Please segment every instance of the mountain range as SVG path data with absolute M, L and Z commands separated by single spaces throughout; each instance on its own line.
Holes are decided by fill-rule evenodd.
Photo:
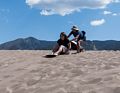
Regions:
M 51 41 L 39 40 L 33 37 L 29 37 L 27 38 L 21 38 L 11 41 L 1 44 L 0 45 L 0 50 L 50 50 L 55 46 L 56 42 L 57 41 Z M 85 44 L 82 46 L 87 50 L 120 50 L 120 41 L 111 40 L 103 41 L 94 40 L 94 41 L 87 40 Z

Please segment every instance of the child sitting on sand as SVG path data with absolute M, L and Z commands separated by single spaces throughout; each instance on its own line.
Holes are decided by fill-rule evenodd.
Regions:
M 57 45 L 54 47 L 53 51 L 53 55 L 67 54 L 69 53 L 69 46 L 70 42 L 69 39 L 68 39 L 66 34 L 64 33 L 66 32 L 62 32 L 60 35 L 60 39 L 57 41 Z

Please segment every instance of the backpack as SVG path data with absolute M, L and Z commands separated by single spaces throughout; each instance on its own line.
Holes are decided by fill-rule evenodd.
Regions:
M 86 41 L 86 35 L 85 37 L 86 33 L 85 31 L 81 31 L 83 35 L 82 39 L 83 37 L 83 41 Z

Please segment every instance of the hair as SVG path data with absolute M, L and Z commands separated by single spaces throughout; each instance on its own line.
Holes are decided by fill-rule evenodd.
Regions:
M 61 36 L 62 34 L 65 38 L 65 40 L 68 40 L 68 38 L 65 32 L 61 32 L 60 35 Z

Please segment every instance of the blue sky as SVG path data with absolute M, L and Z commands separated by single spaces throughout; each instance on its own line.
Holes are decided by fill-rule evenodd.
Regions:
M 60 32 L 66 32 L 68 35 L 73 24 L 78 26 L 80 30 L 85 30 L 87 33 L 87 39 L 90 40 L 120 40 L 120 25 L 119 27 L 120 21 L 120 1 L 118 0 L 70 0 L 72 1 L 66 0 L 0 0 L 0 43 L 2 43 L 13 40 L 19 38 L 24 38 L 29 37 L 31 36 L 41 40 L 51 40 L 53 41 L 58 39 L 59 37 Z

